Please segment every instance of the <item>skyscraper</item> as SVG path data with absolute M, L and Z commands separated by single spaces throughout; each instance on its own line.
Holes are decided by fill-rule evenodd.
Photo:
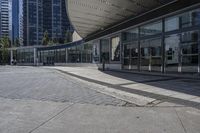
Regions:
M 9 1 L 7 0 L 0 0 L 0 37 L 7 36 L 9 36 Z
M 67 16 L 65 4 L 65 0 L 19 0 L 21 8 L 20 9 L 19 13 L 20 15 L 21 13 L 19 23 L 20 21 L 20 39 L 23 45 L 26 46 L 41 45 L 43 36 L 46 31 L 48 32 L 48 36 L 53 40 L 64 42 L 66 32 L 74 30 L 70 24 Z
M 20 32 L 23 32 L 21 33 L 20 34 L 20 40 L 21 40 L 23 45 L 25 46 L 40 45 L 42 40 L 43 34 L 43 7 L 42 0 L 20 0 L 20 13 L 22 13 L 22 15 L 20 15 L 20 21 L 19 19 L 20 25 Z
M 16 44 L 16 42 L 19 38 L 19 0 L 11 0 L 11 5 L 10 3 L 11 7 L 11 15 L 12 13 L 11 18 L 11 23 L 12 21 L 11 26 L 11 30 L 10 37 L 14 45 L 15 42 Z
M 71 26 L 67 16 L 66 9 L 65 0 L 44 0 L 43 3 L 44 7 L 43 14 L 44 15 L 43 20 L 44 32 L 47 31 L 50 38 L 52 38 L 52 40 L 56 39 L 57 41 L 61 41 L 61 42 L 65 39 L 66 33 L 67 32 L 72 32 L 73 30 L 72 26 Z

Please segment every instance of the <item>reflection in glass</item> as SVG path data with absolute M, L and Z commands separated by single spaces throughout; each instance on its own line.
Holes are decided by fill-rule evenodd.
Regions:
M 161 39 L 160 38 L 156 39 L 144 40 L 140 42 L 141 54 L 141 70 L 148 71 L 161 71 L 162 62 L 161 49 Z
M 114 37 L 116 38 L 112 38 L 111 41 L 111 61 L 120 61 L 120 38 L 118 37 Z
M 165 30 L 166 32 L 176 30 L 180 29 L 179 28 L 179 17 L 177 16 L 175 17 L 173 17 L 165 19 Z
M 181 59 L 182 67 L 181 71 L 184 72 L 198 72 L 198 44 L 199 46 L 198 41 L 198 36 L 199 36 L 198 32 L 194 31 L 190 32 L 188 32 L 182 33 L 181 38 Z
M 179 50 L 180 36 L 176 34 L 174 35 L 172 35 L 165 38 L 165 71 L 168 72 L 178 72 L 179 60 Z
M 141 37 L 149 35 L 161 34 L 162 32 L 162 22 L 160 21 L 158 22 L 149 24 L 141 27 L 140 30 L 140 35 Z
M 103 39 L 101 40 L 100 41 L 100 49 L 101 57 L 101 61 L 102 63 L 102 58 L 104 58 L 106 63 L 109 63 L 109 39 Z
M 137 27 L 136 29 L 132 29 L 122 33 L 122 38 L 123 42 L 133 41 L 134 40 L 138 38 L 139 34 L 139 30 Z
M 181 22 L 181 27 L 183 28 L 193 26 L 200 25 L 200 9 L 196 9 L 198 10 L 195 10 L 188 12 L 185 13 L 180 16 Z
M 127 44 L 124 44 L 124 68 L 127 69 L 134 69 L 134 70 L 138 69 L 138 58 L 139 54 L 138 51 L 139 53 L 138 49 L 138 45 L 137 40 L 136 42 L 132 42 Z
M 32 63 L 34 63 L 34 50 L 32 49 L 18 49 L 16 53 L 17 60 L 16 58 L 17 62 L 18 63 L 29 63 L 27 64 Z

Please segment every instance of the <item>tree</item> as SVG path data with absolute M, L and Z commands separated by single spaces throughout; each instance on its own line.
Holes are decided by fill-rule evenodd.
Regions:
M 20 42 L 18 38 L 16 38 L 15 41 L 15 46 L 18 47 L 20 46 Z
M 67 30 L 65 35 L 65 39 L 64 43 L 67 43 L 72 42 L 72 32 L 68 30 Z
M 48 45 L 51 46 L 55 43 L 51 40 L 49 40 Z
M 44 45 L 48 45 L 49 41 L 49 38 L 48 33 L 49 32 L 45 31 L 42 41 L 43 46 Z
M 53 42 L 54 44 L 58 44 L 59 42 L 57 38 L 53 38 Z
M 9 52 L 8 47 L 9 49 L 10 43 L 11 43 L 9 38 L 7 37 L 2 37 L 0 40 L 0 44 L 1 46 L 0 47 L 2 59 L 2 63 L 6 64 L 7 63 L 9 62 Z

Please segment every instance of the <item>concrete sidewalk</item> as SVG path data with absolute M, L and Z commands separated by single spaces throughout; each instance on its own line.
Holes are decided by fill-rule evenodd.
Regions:
M 68 74 L 82 80 L 82 81 L 87 82 L 92 85 L 96 85 L 100 87 L 96 90 L 116 97 L 136 104 L 140 106 L 187 106 L 199 108 L 200 106 L 200 84 L 199 80 L 184 79 L 171 77 L 155 76 L 148 75 L 132 74 L 109 71 L 102 72 L 96 69 L 89 68 L 83 67 L 47 67 L 49 68 L 58 70 L 63 73 Z
M 104 106 L 100 106 L 88 104 L 83 104 L 63 103 L 43 101 L 31 100 L 20 100 L 0 99 L 0 132 L 3 133 L 95 133 L 152 133 L 199 133 L 200 129 L 200 111 L 196 109 L 187 107 L 175 107 L 177 108 L 161 107 L 152 108 L 146 107 L 124 107 Z
M 168 99 L 163 99 L 165 95 L 160 95 L 134 89 L 123 87 L 124 85 L 141 84 L 146 84 L 159 83 L 161 85 L 165 82 L 173 81 L 171 87 L 176 83 L 179 88 L 178 82 L 182 83 L 186 81 L 172 79 L 160 77 L 147 77 L 140 75 L 130 75 L 119 73 L 108 72 L 104 73 L 100 71 L 89 68 L 62 68 L 64 71 L 59 71 L 53 67 L 49 69 L 41 67 L 0 67 L 0 133 L 200 133 L 200 110 L 195 106 L 191 107 L 192 104 L 197 103 L 187 100 L 169 97 L 170 102 L 166 102 Z M 195 89 L 196 83 L 190 84 L 191 89 Z M 155 97 L 162 99 L 162 101 L 152 99 Z M 94 78 L 98 73 L 99 77 L 99 80 Z M 140 107 L 136 107 L 135 103 L 141 104 Z M 178 90 L 183 94 L 187 91 Z M 189 93 L 194 96 L 199 94 Z M 106 80 L 112 80 L 112 84 Z M 89 79 L 90 76 L 94 77 Z M 72 74 L 77 72 L 77 74 Z

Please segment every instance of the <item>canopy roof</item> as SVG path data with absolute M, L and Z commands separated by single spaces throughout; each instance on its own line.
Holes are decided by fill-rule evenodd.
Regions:
M 84 38 L 93 33 L 103 30 L 107 27 L 121 22 L 133 17 L 136 17 L 147 12 L 160 7 L 162 6 L 170 3 L 175 1 L 177 0 L 66 0 L 67 7 L 68 13 L 69 18 L 75 29 L 80 35 L 80 36 Z

